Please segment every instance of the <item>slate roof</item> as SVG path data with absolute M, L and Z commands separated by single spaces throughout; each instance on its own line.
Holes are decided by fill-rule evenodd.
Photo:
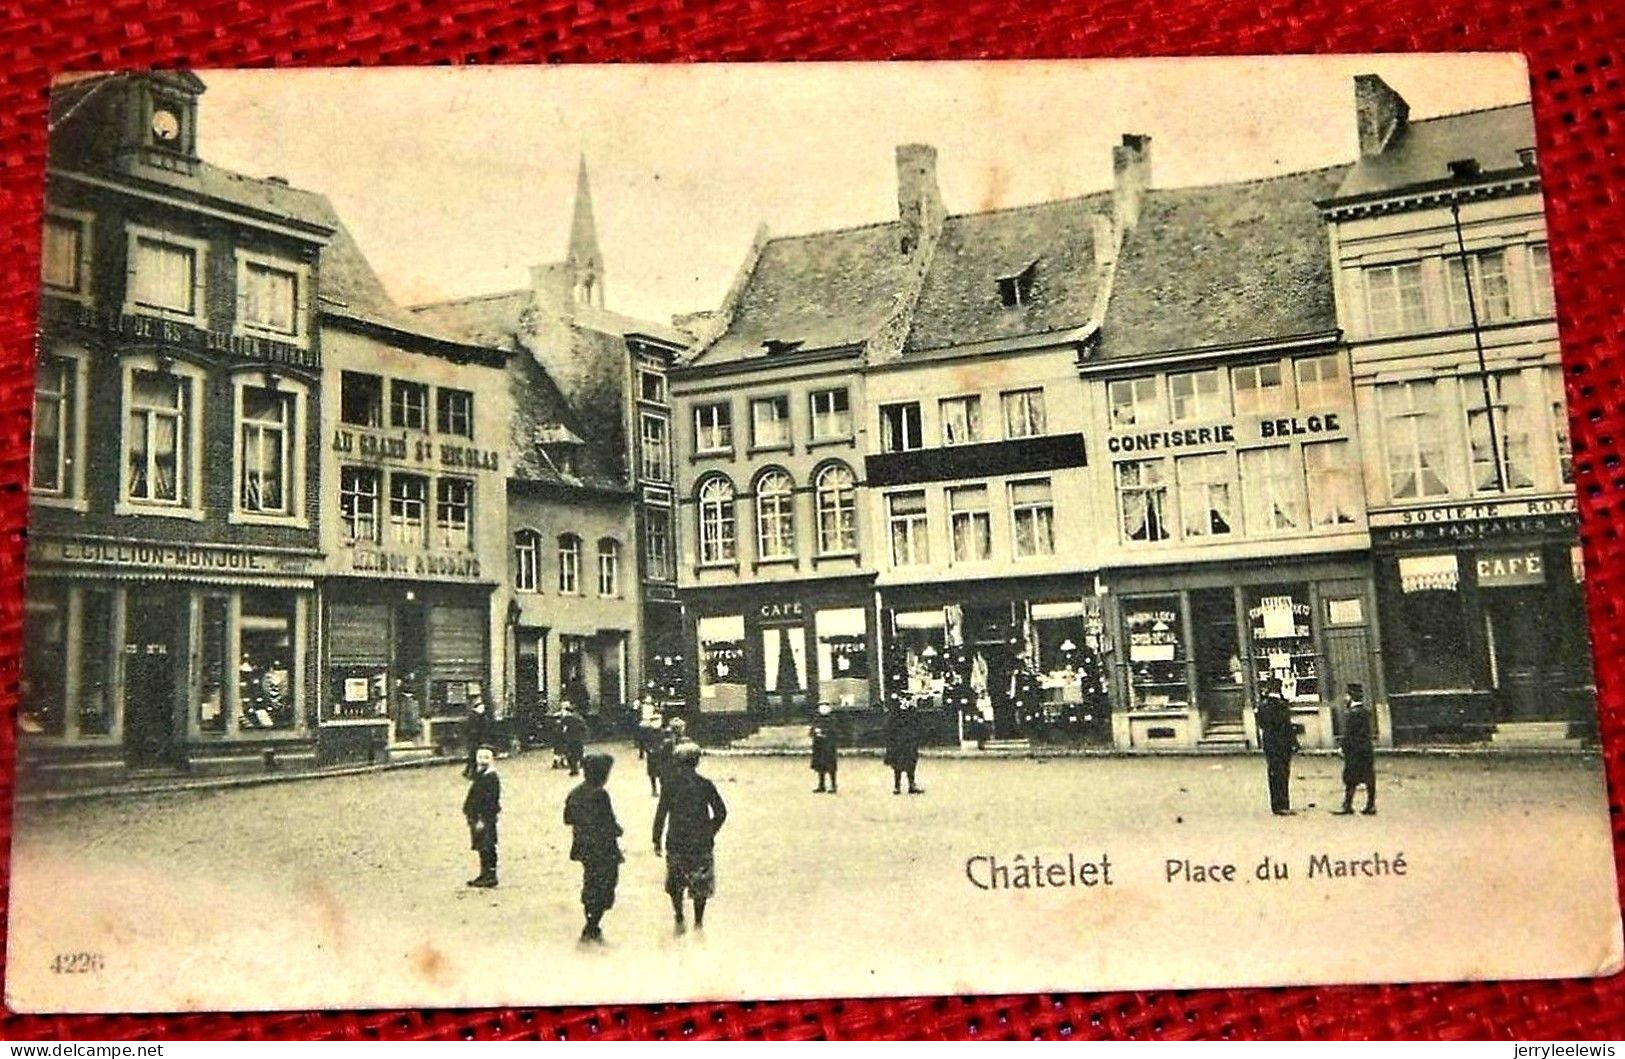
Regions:
M 407 311 L 430 324 L 485 344 L 513 345 L 513 338 L 523 327 L 522 316 L 531 304 L 532 293 L 528 288 L 408 306 Z M 576 326 L 619 338 L 629 334 L 647 335 L 680 345 L 688 345 L 692 337 L 672 326 L 638 318 L 590 305 L 573 305 L 570 312 L 571 322 Z
M 318 310 L 327 315 L 350 319 L 443 343 L 492 348 L 488 343 L 472 341 L 420 319 L 394 302 L 346 226 L 335 218 L 336 229 L 331 241 L 321 253 Z
M 861 344 L 885 322 L 907 287 L 909 262 L 900 251 L 901 224 L 892 222 L 771 239 L 764 245 L 726 331 L 689 363 L 706 364 L 741 360 L 764 355 L 763 343 L 769 340 L 794 343 L 808 351 Z
M 1100 193 L 1070 199 L 947 218 L 914 313 L 904 352 L 1075 329 L 1088 323 L 1095 308 L 1101 271 L 1095 263 L 1095 217 L 1110 217 L 1112 194 Z M 996 280 L 1017 275 L 1037 261 L 1030 303 L 1014 307 L 1003 306 Z
M 555 381 L 529 353 L 509 357 L 507 379 L 515 413 L 510 430 L 510 457 L 508 479 L 522 482 L 615 491 L 629 488 L 600 446 L 582 442 L 580 426 Z M 550 461 L 541 442 L 551 443 L 574 453 L 574 474 L 561 474 L 556 464 Z
M 1344 165 L 1260 180 L 1145 192 L 1138 221 L 1121 249 L 1103 326 L 1099 355 L 1122 357 L 1308 335 L 1337 329 L 1327 234 L 1316 202 L 1332 195 L 1350 168 Z
M 1523 168 L 1517 151 L 1537 146 L 1531 104 L 1524 103 L 1411 121 L 1381 155 L 1362 158 L 1352 168 L 1335 197 L 1339 199 L 1386 193 L 1411 186 L 1451 181 L 1449 162 L 1473 158 L 1484 172 L 1504 171 Z

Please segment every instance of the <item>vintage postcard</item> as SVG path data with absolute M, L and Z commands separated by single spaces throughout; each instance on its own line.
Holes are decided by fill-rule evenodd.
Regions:
M 1536 126 L 1519 56 L 1419 55 L 1171 61 L 111 73 L 61 77 L 52 94 L 32 447 L 27 609 L 6 987 L 12 1008 L 48 1012 L 537 1004 L 1602 975 L 1620 968 L 1621 934 Z

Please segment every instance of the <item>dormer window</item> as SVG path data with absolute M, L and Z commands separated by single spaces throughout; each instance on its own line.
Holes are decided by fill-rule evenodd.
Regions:
M 1518 149 L 1517 156 L 1522 167 L 1531 169 L 1536 167 L 1537 159 L 1536 148 L 1531 146 Z
M 800 348 L 803 344 L 803 340 L 769 339 L 763 342 L 763 350 L 768 356 L 780 355 L 793 352 Z
M 1451 177 L 1458 180 L 1475 178 L 1480 175 L 1481 169 L 1479 161 L 1474 158 L 1455 159 L 1446 164 Z
M 1002 305 L 1007 308 L 1022 306 L 1031 303 L 1037 264 L 1036 260 L 1016 275 L 1000 278 L 997 283 Z

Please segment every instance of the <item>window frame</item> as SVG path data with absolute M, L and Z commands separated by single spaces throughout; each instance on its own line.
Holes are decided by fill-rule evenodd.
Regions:
M 598 594 L 599 598 L 621 598 L 620 557 L 620 542 L 614 538 L 606 537 L 599 539 L 597 546 L 597 562 Z
M 750 396 L 746 401 L 750 433 L 749 452 L 780 451 L 791 449 L 794 441 L 792 401 L 787 393 Z M 783 410 L 782 436 L 779 440 L 765 441 L 761 438 L 756 413 L 758 406 L 772 406 Z
M 888 539 L 888 554 L 893 567 L 901 568 L 927 565 L 931 562 L 929 496 L 924 489 L 908 489 L 885 493 Z M 919 497 L 920 510 L 898 514 L 895 509 L 898 499 Z M 908 546 L 908 557 L 899 558 L 897 530 L 900 525 L 904 528 Z
M 1543 400 L 1531 400 L 1525 372 L 1520 368 L 1488 372 L 1497 438 L 1488 458 L 1483 460 L 1476 454 L 1475 425 L 1486 414 L 1483 399 L 1483 374 L 1477 373 L 1463 377 L 1463 407 L 1469 488 L 1474 496 L 1520 493 L 1536 489 L 1540 481 L 1535 455 L 1537 448 L 1537 420 Z M 1514 480 L 1510 441 L 1521 436 L 1526 462 L 1522 468 L 1526 480 L 1520 484 Z M 1497 453 L 1502 464 L 1495 484 L 1481 486 L 1478 480 L 1479 466 L 1495 458 Z M 1504 395 L 1508 379 L 1514 381 L 1516 402 Z M 1511 429 L 1514 424 L 1522 428 L 1521 435 L 1513 434 Z
M 667 416 L 659 412 L 641 411 L 639 415 L 639 467 L 641 480 L 663 483 L 671 483 L 673 474 L 670 437 L 670 423 Z M 658 424 L 660 431 L 658 459 L 652 473 L 649 459 L 649 447 L 650 441 L 647 430 L 649 423 Z
M 556 540 L 557 575 L 556 582 L 559 594 L 573 596 L 582 596 L 581 581 L 582 538 L 573 532 L 566 532 L 558 536 Z
M 645 508 L 643 545 L 645 572 L 650 581 L 670 582 L 675 574 L 674 558 L 672 550 L 672 537 L 671 508 L 663 504 L 648 504 Z M 657 557 L 655 543 L 658 539 L 661 546 Z
M 87 431 L 89 351 L 77 346 L 59 346 L 41 352 L 35 366 L 35 390 L 30 431 L 29 460 L 29 503 L 63 507 L 81 512 L 88 510 L 85 477 Z M 71 394 L 58 396 L 59 414 L 58 462 L 60 487 L 49 490 L 40 489 L 34 482 L 40 389 L 39 375 L 47 360 L 67 362 Z
M 433 399 L 434 407 L 434 433 L 451 437 L 459 437 L 470 440 L 474 439 L 476 418 L 475 412 L 476 394 L 472 391 L 456 387 L 435 386 Z M 455 419 L 454 410 L 447 402 L 457 397 L 466 398 L 465 416 L 466 420 L 466 430 L 459 430 L 452 426 L 448 426 L 448 420 Z
M 809 419 L 809 439 L 814 442 L 850 441 L 854 435 L 854 420 L 850 389 L 847 385 L 815 389 L 808 394 Z M 822 416 L 833 418 L 838 414 L 833 407 L 833 400 L 837 394 L 845 404 L 843 426 L 838 432 L 820 432 L 820 424 Z M 826 413 L 820 413 L 819 398 L 831 398 L 831 409 Z
M 1120 542 L 1126 546 L 1157 544 L 1178 539 L 1179 513 L 1177 509 L 1177 483 L 1168 456 L 1147 457 L 1113 462 L 1113 483 L 1117 512 L 1117 532 Z M 1135 538 L 1128 530 L 1126 497 L 1130 494 L 1147 496 L 1146 538 Z M 1125 472 L 1131 468 L 1141 471 L 1148 466 L 1155 466 L 1158 471 L 1157 481 L 1138 481 L 1130 485 L 1125 483 Z M 1160 493 L 1161 497 L 1157 518 L 1158 536 L 1151 535 L 1150 497 Z
M 1238 516 L 1238 502 L 1242 500 L 1239 477 L 1239 457 L 1236 450 L 1183 454 L 1173 458 L 1173 479 L 1177 490 L 1179 511 L 1178 537 L 1183 540 L 1232 540 L 1243 535 L 1243 526 Z M 1213 529 L 1211 518 L 1213 512 L 1212 489 L 1222 485 L 1226 492 L 1226 529 L 1221 532 Z M 1219 466 L 1222 462 L 1226 474 L 1221 478 L 1211 476 L 1186 477 L 1186 469 Z M 1205 528 L 1192 532 L 1189 520 L 1198 510 L 1190 502 L 1199 492 L 1200 510 L 1205 519 Z
M 1537 317 L 1552 316 L 1555 312 L 1555 293 L 1551 268 L 1549 242 L 1544 239 L 1528 243 L 1525 251 L 1526 271 L 1528 278 L 1528 302 L 1531 315 Z M 1537 266 L 1537 259 L 1545 262 Z
M 759 472 L 753 481 L 752 494 L 754 513 L 755 557 L 757 564 L 792 563 L 798 559 L 798 539 L 795 513 L 796 489 L 793 477 L 783 467 L 771 466 Z M 766 546 L 769 540 L 777 540 L 788 545 L 787 550 L 770 552 Z M 783 489 L 768 493 L 764 492 L 764 485 L 773 480 L 782 480 Z M 771 507 L 764 501 L 771 497 Z
M 308 349 L 310 337 L 310 298 L 311 270 L 308 264 L 269 254 L 238 248 L 234 251 L 236 289 L 234 321 L 234 333 L 240 336 L 261 338 Z M 293 303 L 290 307 L 293 331 L 285 332 L 247 320 L 245 308 L 248 270 L 255 267 L 287 274 L 293 279 Z
M 1239 450 L 1237 457 L 1245 532 L 1249 538 L 1284 536 L 1309 532 L 1308 500 L 1300 446 L 1285 444 Z M 1260 526 L 1254 518 L 1256 500 L 1256 511 L 1263 511 L 1267 505 L 1271 512 L 1270 525 Z M 1290 512 L 1296 517 L 1290 525 L 1275 525 L 1273 515 L 1281 512 Z M 1264 468 L 1268 474 L 1249 473 L 1249 464 L 1262 464 L 1267 460 L 1277 466 Z
M 1467 283 L 1458 279 L 1462 276 L 1470 277 L 1473 305 L 1477 310 L 1477 324 L 1482 325 L 1500 324 L 1517 318 L 1513 295 L 1513 283 L 1509 267 L 1509 255 L 1505 246 L 1490 246 L 1467 250 L 1465 263 L 1460 252 L 1449 253 L 1444 257 L 1445 303 L 1447 321 L 1452 328 L 1469 327 L 1473 322 L 1473 316 L 1468 304 Z M 1500 308 L 1494 311 L 1486 293 L 1484 278 L 1484 263 L 1487 258 L 1497 258 L 1500 264 L 1499 291 L 1498 297 Z
M 1301 450 L 1307 505 L 1308 533 L 1324 529 L 1359 528 L 1365 520 L 1363 479 L 1355 443 L 1348 437 L 1303 442 Z M 1342 477 L 1348 481 L 1348 496 L 1352 504 L 1348 521 L 1336 520 L 1324 521 L 1319 517 L 1326 509 L 1329 492 L 1317 489 L 1315 484 Z M 1312 465 L 1311 453 L 1336 453 L 1340 451 L 1343 459 L 1316 467 Z
M 1236 416 L 1264 416 L 1283 415 L 1292 411 L 1294 407 L 1293 395 L 1288 384 L 1295 379 L 1283 368 L 1281 360 L 1277 359 L 1233 366 L 1229 370 L 1229 379 L 1232 407 Z M 1255 396 L 1249 399 L 1249 403 L 1257 400 L 1259 395 L 1263 395 L 1275 390 L 1277 396 L 1273 407 L 1250 407 L 1244 409 L 1241 395 L 1244 391 Z M 1264 372 L 1274 370 L 1277 380 L 1276 386 L 1268 387 L 1263 385 Z M 1250 372 L 1258 383 L 1253 386 L 1243 388 L 1237 380 Z
M 433 489 L 433 526 L 431 530 L 431 547 L 452 551 L 473 551 L 477 546 L 475 521 L 476 501 L 475 479 L 458 475 L 442 475 L 435 478 Z M 462 540 L 452 541 L 446 537 L 448 529 L 456 525 L 447 515 L 459 506 L 465 509 L 460 531 Z M 459 505 L 448 497 L 448 487 L 461 486 L 466 490 L 463 502 Z
M 1446 422 L 1436 379 L 1410 379 L 1381 384 L 1377 388 L 1377 418 L 1380 428 L 1383 458 L 1384 491 L 1389 501 L 1419 501 L 1450 496 L 1455 490 L 1449 471 L 1449 455 L 1442 437 Z M 1395 420 L 1403 420 L 1411 429 L 1405 443 L 1410 455 L 1409 472 L 1414 474 L 1417 487 L 1413 495 L 1401 495 L 1394 487 L 1394 458 L 1398 453 L 1394 428 Z M 1436 492 L 1425 489 L 1427 469 L 1422 458 L 1429 431 L 1414 429 L 1414 423 L 1431 418 L 1436 421 L 1432 435 L 1436 440 L 1438 464 L 1432 471 L 1442 485 Z M 1394 410 L 1394 394 L 1407 394 L 1405 408 Z M 1427 407 L 1419 407 L 1415 394 L 1427 392 Z
M 232 382 L 233 400 L 232 506 L 228 521 L 239 524 L 289 525 L 305 528 L 310 524 L 305 509 L 305 501 L 308 389 L 303 383 L 283 375 L 264 373 L 257 377 L 253 374 L 239 375 Z M 291 421 L 286 428 L 285 455 L 285 482 L 286 510 L 280 513 L 251 510 L 243 504 L 243 478 L 246 468 L 244 456 L 245 431 L 244 406 L 245 392 L 249 389 L 264 389 L 285 396 Z
M 202 491 L 202 449 L 207 377 L 203 369 L 184 361 L 174 360 L 161 365 L 158 358 L 149 355 L 126 357 L 120 365 L 121 388 L 118 493 L 114 508 L 115 515 L 142 515 L 200 520 L 204 518 Z M 130 497 L 129 435 L 134 376 L 138 372 L 171 375 L 186 382 L 188 400 L 177 435 L 178 442 L 183 439 L 187 447 L 185 473 L 176 484 L 186 486 L 183 498 L 175 503 Z
M 738 492 L 732 480 L 725 475 L 713 473 L 705 476 L 696 485 L 695 492 L 698 565 L 703 568 L 728 567 L 736 566 L 738 561 Z M 716 515 L 715 549 L 708 554 L 708 541 L 707 528 L 708 506 L 714 507 Z M 713 486 L 721 487 L 726 493 L 715 497 L 707 497 L 707 488 Z
M 1049 432 L 1046 388 L 1041 385 L 1030 387 L 1022 387 L 1000 392 L 1000 406 L 1005 440 L 1013 440 L 1047 436 Z M 1025 426 L 1019 432 L 1012 429 L 1012 398 L 1018 399 L 1024 424 L 1030 425 L 1036 417 L 1038 429 L 1029 429 Z M 1031 413 L 1036 406 L 1037 414 L 1035 418 Z M 1036 405 L 1031 401 L 1036 396 Z
M 831 461 L 822 465 L 814 472 L 813 481 L 814 494 L 816 555 L 820 557 L 855 556 L 860 552 L 857 519 L 857 475 L 849 465 L 841 461 Z M 833 514 L 838 529 L 844 523 L 850 535 L 850 546 L 831 548 L 825 534 L 825 514 Z M 847 478 L 846 486 L 826 486 L 825 479 L 833 473 L 844 473 Z
M 1171 409 L 1164 396 L 1165 390 L 1158 375 L 1143 375 L 1109 380 L 1106 386 L 1108 429 L 1115 429 L 1159 425 L 1166 422 Z M 1126 404 L 1117 398 L 1121 387 L 1127 387 L 1128 400 Z M 1141 385 L 1148 386 L 1148 396 L 1142 398 Z M 1120 410 L 1127 410 L 1127 419 L 1120 416 Z
M 1429 295 L 1427 271 L 1418 257 L 1405 260 L 1369 264 L 1360 266 L 1362 292 L 1364 296 L 1366 334 L 1379 337 L 1401 335 L 1426 331 L 1430 328 L 1431 300 Z M 1391 276 L 1393 283 L 1392 327 L 1379 326 L 1373 279 L 1380 274 Z M 1413 305 L 1405 302 L 1404 293 L 1412 290 L 1417 296 Z M 1400 283 L 1401 271 L 1408 277 L 1414 275 L 1415 283 Z
M 1211 367 L 1168 373 L 1167 390 L 1169 406 L 1169 423 L 1174 424 L 1212 421 L 1229 418 L 1232 412 L 1231 378 L 1221 366 Z M 1179 410 L 1180 397 L 1175 393 L 1176 381 L 1191 380 L 1192 387 L 1189 397 L 1193 404 L 1192 412 L 1182 415 Z M 1214 379 L 1213 389 L 1204 392 L 1197 382 L 1203 378 Z
M 387 506 L 388 490 L 385 482 L 386 476 L 380 468 L 353 464 L 341 464 L 338 470 L 339 519 L 340 541 L 345 547 L 359 544 L 382 545 Z M 345 475 L 351 473 L 372 476 L 374 488 L 370 496 L 372 507 L 371 517 L 372 531 L 371 536 L 361 537 L 353 533 L 352 526 L 359 521 L 352 504 L 347 505 L 347 497 L 363 497 L 369 494 L 347 487 Z M 348 505 L 353 509 L 348 515 L 345 510 Z
M 1292 358 L 1292 380 L 1295 388 L 1296 406 L 1300 409 L 1331 407 L 1346 407 L 1350 402 L 1350 389 L 1342 384 L 1349 381 L 1341 353 L 1332 352 Z M 1330 380 L 1323 375 L 1309 382 L 1310 388 L 1324 388 L 1328 382 L 1332 382 L 1338 391 L 1329 399 L 1325 399 L 1318 403 L 1310 403 L 1305 399 L 1306 383 L 1304 376 L 1304 366 L 1309 364 L 1322 365 L 1329 362 L 1334 365 L 1337 374 Z
M 1006 495 L 1010 512 L 1011 546 L 1011 557 L 1017 561 L 1041 560 L 1051 558 L 1055 555 L 1055 503 L 1053 477 L 1048 476 L 1012 479 L 1006 483 Z M 1022 551 L 1020 526 L 1023 514 L 1031 514 L 1034 528 L 1033 539 L 1037 541 L 1038 512 L 1044 510 L 1049 511 L 1048 530 L 1048 548 L 1026 552 Z M 1041 483 L 1047 489 L 1047 498 L 1043 501 L 1016 501 L 1016 490 L 1022 486 L 1033 486 Z
M 651 404 L 664 405 L 669 405 L 669 381 L 664 373 L 640 365 L 637 369 L 638 375 L 638 399 Z M 655 380 L 657 384 L 658 396 L 650 397 L 645 383 L 651 379 Z
M 923 411 L 920 400 L 882 403 L 877 406 L 878 430 L 882 453 L 898 453 L 924 450 Z M 892 444 L 899 439 L 892 436 L 894 432 L 888 422 L 888 414 L 894 410 L 903 414 L 897 429 L 902 433 L 901 445 Z M 914 444 L 909 446 L 907 410 L 913 408 Z
M 542 545 L 542 535 L 533 528 L 523 526 L 513 531 L 510 544 L 513 566 L 511 581 L 513 592 L 529 595 L 541 593 L 540 564 Z
M 384 376 L 372 373 L 341 369 L 339 380 L 339 408 L 338 420 L 341 425 L 355 427 L 362 429 L 383 429 L 388 415 L 388 381 Z M 346 380 L 353 379 L 373 380 L 377 385 L 373 407 L 376 412 L 376 422 L 364 422 L 348 418 L 345 412 Z
M 736 440 L 733 421 L 733 402 L 728 400 L 697 403 L 692 406 L 695 445 L 694 450 L 696 456 L 732 454 L 735 450 Z M 702 425 L 702 418 L 707 412 L 712 413 L 709 432 L 716 436 L 722 436 L 721 443 L 709 446 L 704 443 L 706 431 Z M 715 414 L 720 410 L 723 414 L 720 418 Z
M 94 229 L 95 215 L 90 211 L 55 207 L 46 209 L 41 236 L 41 288 L 43 293 L 53 297 L 86 305 L 92 304 L 94 299 Z M 67 288 L 51 284 L 46 278 L 47 246 L 52 223 L 63 223 L 76 228 L 75 265 L 75 287 Z
M 959 447 L 980 443 L 986 440 L 986 425 L 983 419 L 981 395 L 973 393 L 938 398 L 938 422 L 941 447 Z M 967 437 L 960 440 L 952 440 L 949 435 L 949 408 L 964 407 Z
M 430 384 L 410 379 L 390 377 L 387 381 L 387 418 L 388 428 L 426 434 L 431 432 L 433 408 L 434 403 Z M 414 393 L 422 394 L 421 413 L 421 422 L 416 426 L 397 420 L 397 407 L 404 413 L 409 408 L 404 401 L 398 401 L 398 396 Z
M 188 324 L 200 330 L 208 330 L 207 283 L 209 248 L 207 240 L 131 223 L 126 226 L 126 286 L 122 312 L 128 315 L 153 317 Z M 162 306 L 150 305 L 137 301 L 140 249 L 143 241 L 167 245 L 187 250 L 192 254 L 192 308 L 189 312 Z
M 430 483 L 432 478 L 426 474 L 401 470 L 390 470 L 387 476 L 387 516 L 389 528 L 387 544 L 422 550 L 430 547 L 433 517 L 432 505 L 436 501 Z M 399 498 L 403 506 L 403 513 L 398 517 L 396 513 L 397 500 L 396 483 L 410 480 L 423 483 L 421 496 L 415 497 L 403 496 Z M 401 532 L 403 528 L 413 525 L 405 513 L 404 505 L 413 503 L 420 505 L 420 512 L 416 523 L 417 533 L 415 541 L 403 539 Z

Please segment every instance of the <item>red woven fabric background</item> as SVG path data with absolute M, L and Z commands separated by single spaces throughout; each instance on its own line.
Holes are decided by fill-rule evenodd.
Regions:
M 1530 60 L 1574 430 L 1616 848 L 1625 832 L 1619 793 L 1625 773 L 1625 450 L 1625 261 L 1616 244 L 1625 222 L 1620 134 L 1625 122 L 1625 4 L 1586 0 L 1198 0 L 1175 4 L 1130 0 L 1071 5 L 975 0 L 927 5 L 901 0 L 446 0 L 201 0 L 0 0 L 0 360 L 0 800 L 10 806 L 22 594 L 27 455 L 47 83 L 56 71 L 151 66 L 279 66 L 459 63 L 1084 57 L 1308 52 L 1517 50 Z M 476 1038 L 1027 1037 L 1625 1037 L 1625 978 L 1597 981 L 721 1004 L 496 1011 L 303 1013 L 250 1016 L 43 1018 L 0 1015 L 0 1037 Z M 1289 938 L 1286 944 L 1319 945 L 1325 939 Z M 9 851 L 8 812 L 0 836 Z

